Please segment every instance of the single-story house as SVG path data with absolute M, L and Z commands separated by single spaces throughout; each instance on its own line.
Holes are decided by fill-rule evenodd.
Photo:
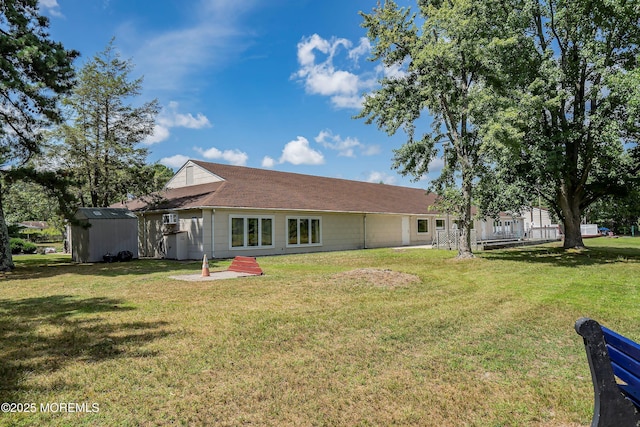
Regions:
M 239 255 L 254 256 L 416 245 L 429 245 L 455 238 L 456 217 L 434 209 L 436 196 L 421 189 L 332 178 L 189 160 L 178 171 L 160 194 L 113 206 L 130 209 L 138 216 L 139 255 L 145 257 L 164 257 L 174 259 L 201 259 L 204 254 L 211 258 L 229 258 Z M 498 219 L 474 220 L 475 241 L 525 237 L 528 228 L 526 219 L 532 215 L 540 217 L 540 210 L 526 210 L 521 213 L 501 213 Z
M 422 189 L 364 182 L 189 160 L 178 171 L 159 195 L 142 200 L 136 199 L 117 206 L 128 208 L 138 216 L 139 256 L 185 259 L 201 259 L 204 253 L 210 258 L 229 258 L 238 255 L 256 256 L 282 254 L 432 244 L 436 231 L 449 229 L 455 218 L 433 209 L 436 197 Z M 483 221 L 476 221 L 477 230 L 492 228 Z

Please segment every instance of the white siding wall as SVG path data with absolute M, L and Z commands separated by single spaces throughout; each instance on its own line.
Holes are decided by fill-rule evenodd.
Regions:
M 188 185 L 196 185 L 221 181 L 220 178 L 210 172 L 191 162 L 186 163 L 166 185 L 167 188 L 177 188 L 184 187 Z M 189 184 L 187 182 L 187 168 L 192 168 L 193 176 L 193 183 Z
M 390 246 L 402 246 L 402 216 L 378 215 L 367 215 L 367 247 L 372 248 Z M 414 228 L 414 233 L 417 228 Z
M 301 253 L 358 249 L 364 247 L 363 230 L 363 216 L 355 214 L 332 214 L 312 212 L 254 211 L 235 211 L 223 209 L 216 209 L 214 223 L 215 244 L 214 253 L 216 258 L 228 258 L 240 255 L 255 256 L 294 253 Z M 231 215 L 246 216 L 272 216 L 274 221 L 274 246 L 267 248 L 254 248 L 232 249 L 230 245 L 230 219 Z M 287 221 L 288 217 L 306 217 L 321 218 L 322 245 L 298 246 L 287 246 L 288 233 L 287 228 Z
M 199 211 L 188 211 L 179 213 L 179 230 L 188 232 L 187 243 L 187 253 L 188 259 L 202 259 L 204 252 L 203 253 L 204 245 L 204 237 L 205 233 L 203 227 L 204 225 L 202 216 L 202 212 L 198 210 Z
M 402 215 L 366 214 L 367 235 L 365 240 L 365 215 L 316 212 L 217 209 L 213 212 L 210 208 L 203 210 L 179 211 L 179 230 L 188 232 L 188 255 L 190 259 L 201 259 L 204 253 L 213 258 L 230 258 L 240 255 L 254 256 L 348 250 L 383 247 L 402 246 Z M 272 247 L 231 248 L 230 243 L 230 216 L 259 217 L 273 217 L 274 234 Z M 321 245 L 307 245 L 294 246 L 288 245 L 287 219 L 292 217 L 321 218 Z M 410 234 L 410 244 L 414 245 L 431 244 L 435 228 L 435 216 L 409 216 Z M 148 247 L 147 256 L 157 256 L 157 241 L 162 237 L 161 214 L 145 216 L 145 233 L 140 233 L 141 242 L 140 247 Z M 429 233 L 418 233 L 417 218 L 429 220 Z M 212 240 L 212 222 L 213 224 L 213 243 Z
M 548 210 L 534 207 L 530 209 L 525 210 L 522 214 L 524 221 L 524 228 L 527 232 L 532 226 L 532 221 L 535 227 L 548 227 L 552 225 L 550 217 Z
M 322 227 L 323 233 L 323 250 L 332 251 L 358 249 L 363 249 L 365 244 L 364 233 L 364 216 L 359 214 L 321 214 L 323 221 Z

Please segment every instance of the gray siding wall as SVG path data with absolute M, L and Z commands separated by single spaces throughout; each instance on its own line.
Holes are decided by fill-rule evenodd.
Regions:
M 138 216 L 139 220 L 139 230 L 138 234 L 139 238 L 139 251 L 141 256 L 148 257 L 159 257 L 158 246 L 159 243 L 162 238 L 162 214 L 143 214 Z
M 131 251 L 135 259 L 139 257 L 138 247 L 138 221 L 133 218 L 131 219 L 108 219 L 90 220 L 91 227 L 85 229 L 80 226 L 72 226 L 71 231 L 72 235 L 71 239 L 72 243 L 72 259 L 77 262 L 99 262 L 103 260 L 103 256 L 108 253 L 116 256 L 121 251 Z

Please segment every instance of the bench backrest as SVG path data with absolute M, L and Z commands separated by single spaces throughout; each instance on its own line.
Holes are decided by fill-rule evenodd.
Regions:
M 603 326 L 600 326 L 604 335 L 607 349 L 614 373 L 625 384 L 618 383 L 618 385 L 626 396 L 633 401 L 636 406 L 640 407 L 640 345 L 633 341 Z

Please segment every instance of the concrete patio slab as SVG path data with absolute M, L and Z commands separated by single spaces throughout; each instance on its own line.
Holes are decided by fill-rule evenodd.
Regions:
M 255 274 L 244 273 L 231 271 L 220 271 L 216 272 L 211 272 L 209 276 L 204 276 L 204 277 L 200 274 L 180 275 L 174 276 L 170 276 L 170 278 L 183 281 L 207 281 L 229 279 L 241 277 L 255 276 Z

